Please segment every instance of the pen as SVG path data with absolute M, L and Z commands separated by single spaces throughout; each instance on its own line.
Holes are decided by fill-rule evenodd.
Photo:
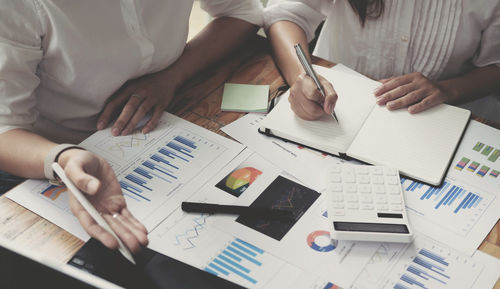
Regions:
M 298 43 L 294 45 L 295 50 L 299 60 L 301 63 L 307 75 L 312 78 L 318 89 L 324 98 L 326 96 L 324 90 L 315 73 L 312 66 L 309 62 L 300 44 Z M 337 116 L 336 115 L 333 109 L 331 114 L 334 119 L 338 122 Z
M 181 207 L 183 211 L 188 212 L 193 212 L 215 214 L 213 213 L 228 214 L 234 214 L 244 216 L 264 218 L 291 219 L 293 219 L 293 214 L 289 211 L 269 208 L 253 207 L 230 205 L 211 204 L 207 203 L 186 202 L 182 202 Z
M 73 183 L 66 175 L 60 164 L 53 162 L 52 167 L 55 172 L 73 195 L 83 207 L 98 224 L 114 237 L 118 241 L 120 253 L 133 264 L 136 264 L 134 259 L 131 253 L 116 234 L 105 220 L 97 211 L 94 207 L 87 199 L 84 195 Z

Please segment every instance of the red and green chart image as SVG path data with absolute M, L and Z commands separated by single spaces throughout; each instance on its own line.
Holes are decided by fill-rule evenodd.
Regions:
M 258 176 L 262 174 L 262 171 L 259 170 L 252 167 L 241 167 L 243 168 L 238 168 L 234 170 L 227 176 L 218 183 L 217 182 L 216 187 L 236 197 L 238 197 L 256 180 Z
M 472 173 L 479 177 L 483 178 L 486 176 L 493 178 L 498 178 L 500 171 L 494 168 L 496 163 L 500 157 L 500 149 L 496 148 L 493 146 L 477 141 L 475 145 L 471 148 L 476 157 L 467 156 L 469 157 L 464 156 L 455 164 L 454 168 L 459 171 L 464 171 Z

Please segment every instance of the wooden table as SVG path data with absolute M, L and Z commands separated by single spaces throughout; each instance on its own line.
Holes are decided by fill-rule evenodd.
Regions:
M 243 113 L 221 112 L 220 108 L 224 82 L 248 84 L 270 84 L 270 95 L 274 97 L 276 90 L 285 83 L 272 59 L 267 41 L 263 37 L 255 36 L 239 49 L 229 56 L 189 82 L 180 90 L 175 103 L 170 106 L 169 111 L 184 119 L 227 137 L 220 129 L 243 115 Z M 69 233 L 3 196 L 0 199 L 0 235 L 30 249 L 34 249 L 55 261 L 66 262 L 84 243 Z M 500 259 L 500 221 L 495 225 L 478 249 Z M 330 67 L 334 64 L 314 57 L 313 63 Z M 477 118 L 475 119 L 499 128 L 499 126 Z M 500 282 L 496 283 L 495 289 L 500 289 Z

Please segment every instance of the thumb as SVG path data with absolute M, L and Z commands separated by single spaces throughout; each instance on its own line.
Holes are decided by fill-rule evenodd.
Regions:
M 333 111 L 335 107 L 338 97 L 331 83 L 327 83 L 326 85 L 322 85 L 324 86 L 325 94 L 325 99 L 323 107 L 323 109 L 326 113 L 331 114 Z
M 87 194 L 92 195 L 96 194 L 100 186 L 100 181 L 96 177 L 85 172 L 82 166 L 74 163 L 69 162 L 64 169 L 67 176 L 72 180 L 76 187 Z

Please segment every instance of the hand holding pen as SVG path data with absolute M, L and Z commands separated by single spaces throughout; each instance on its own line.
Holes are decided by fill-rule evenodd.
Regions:
M 300 44 L 295 44 L 295 50 L 298 58 L 305 72 L 304 74 L 299 75 L 297 79 L 291 86 L 289 99 L 293 111 L 300 117 L 306 120 L 314 120 L 320 118 L 326 113 L 331 114 L 334 119 L 338 121 L 335 114 L 334 109 L 337 99 L 337 95 L 331 84 L 324 78 L 316 75 L 304 52 L 300 46 Z

